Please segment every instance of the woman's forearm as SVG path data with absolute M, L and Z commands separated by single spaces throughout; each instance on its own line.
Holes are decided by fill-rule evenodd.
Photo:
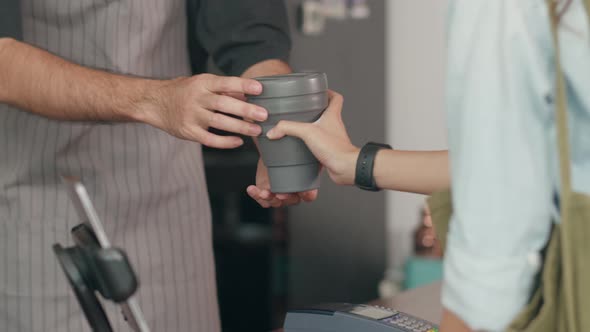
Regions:
M 376 156 L 374 170 L 373 174 L 378 187 L 384 189 L 424 194 L 430 194 L 434 192 L 448 188 L 450 185 L 450 177 L 448 155 L 448 151 L 410 151 L 388 150 L 380 150 Z

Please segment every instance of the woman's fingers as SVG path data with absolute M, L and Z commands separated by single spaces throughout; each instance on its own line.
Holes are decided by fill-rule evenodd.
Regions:
M 314 132 L 311 128 L 315 124 L 289 121 L 280 121 L 276 126 L 267 133 L 267 137 L 274 140 L 279 139 L 285 136 L 294 136 L 303 139 L 305 142 Z M 340 120 L 343 104 L 343 96 L 331 90 L 329 92 L 330 104 L 320 119 L 320 120 L 325 117 L 336 117 Z
M 342 95 L 331 90 L 328 91 L 329 99 L 329 105 L 325 112 L 323 113 L 326 115 L 337 115 L 341 114 L 343 108 L 343 104 L 344 100 Z
M 267 137 L 272 140 L 280 139 L 285 136 L 294 136 L 300 138 L 304 140 L 310 132 L 308 130 L 312 124 L 299 122 L 285 121 L 281 121 L 267 133 Z

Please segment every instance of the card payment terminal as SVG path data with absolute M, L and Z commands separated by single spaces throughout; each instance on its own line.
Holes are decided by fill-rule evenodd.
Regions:
M 377 306 L 342 303 L 329 303 L 300 309 L 290 310 L 287 314 L 284 325 L 284 332 L 438 332 L 438 327 L 433 324 L 426 321 L 392 309 Z

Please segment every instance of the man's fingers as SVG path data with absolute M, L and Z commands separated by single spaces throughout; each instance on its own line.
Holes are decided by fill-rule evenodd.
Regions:
M 267 133 L 267 137 L 272 140 L 280 139 L 285 136 L 294 136 L 300 138 L 304 140 L 309 133 L 308 129 L 311 124 L 307 123 L 287 121 L 281 121 Z
M 262 130 L 259 125 L 242 120 L 233 118 L 223 114 L 219 113 L 212 112 L 211 117 L 208 124 L 210 128 L 211 127 L 233 133 L 236 133 L 248 136 L 258 136 L 261 134 Z
M 259 191 L 257 187 L 253 185 L 251 185 L 247 187 L 247 192 L 251 198 L 256 199 Z
M 278 199 L 283 202 L 284 205 L 288 206 L 292 205 L 296 205 L 300 203 L 301 199 L 297 194 L 275 194 L 277 199 Z
M 293 194 L 276 194 L 277 198 L 278 198 L 282 200 L 286 200 L 290 198 Z
M 189 138 L 189 139 L 200 142 L 202 145 L 214 148 L 223 149 L 231 149 L 236 148 L 244 144 L 243 140 L 239 137 L 233 136 L 222 136 L 216 135 L 205 130 L 201 129 L 202 132 L 198 133 L 194 139 Z
M 208 99 L 207 97 L 203 104 L 206 108 L 213 111 L 219 111 L 227 114 L 231 114 L 245 118 L 260 121 L 266 120 L 268 116 L 268 112 L 263 108 L 259 106 L 247 103 L 247 102 L 225 95 L 212 94 Z
M 293 196 L 286 200 L 282 200 L 283 204 L 286 206 L 292 206 L 300 204 L 301 200 L 300 196 L 294 195 Z
M 316 189 L 317 190 L 306 191 L 308 192 L 303 192 L 299 193 L 299 197 L 304 201 L 307 202 L 311 202 L 316 200 L 318 196 L 318 190 Z
M 260 205 L 264 208 L 268 208 L 270 207 L 270 203 L 260 197 L 260 194 L 261 190 L 257 187 L 253 185 L 252 185 L 247 188 L 247 192 L 249 196 L 253 199 Z
M 247 99 L 247 97 L 242 93 L 220 93 L 223 95 L 231 97 L 242 101 L 246 101 Z
M 260 189 L 255 186 L 250 186 L 246 189 L 249 196 L 258 202 L 258 204 L 265 208 L 273 207 L 277 208 L 282 206 L 284 203 L 268 190 Z
M 260 191 L 260 197 L 265 200 L 273 207 L 277 208 L 282 206 L 282 201 L 280 200 L 272 193 L 268 190 L 264 189 Z
M 271 204 L 267 201 L 260 198 L 260 189 L 253 185 L 252 185 L 247 188 L 247 192 L 250 197 L 255 200 L 258 204 L 264 208 L 269 208 Z
M 259 95 L 262 91 L 263 88 L 261 83 L 255 80 L 236 77 L 228 77 L 209 75 L 211 76 L 206 76 L 206 86 L 209 91 L 216 93 L 240 93 L 248 95 Z
M 259 196 L 262 200 L 263 199 L 267 200 L 271 198 L 271 194 L 268 190 L 260 189 L 259 192 Z

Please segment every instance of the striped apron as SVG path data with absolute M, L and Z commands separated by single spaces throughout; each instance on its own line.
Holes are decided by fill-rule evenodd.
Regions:
M 70 228 L 80 222 L 59 179 L 60 174 L 79 176 L 86 186 L 113 244 L 126 250 L 140 280 L 138 300 L 153 331 L 220 331 L 219 326 L 211 232 L 211 218 L 200 145 L 177 139 L 147 125 L 133 123 L 105 124 L 54 121 L 0 104 L 0 331 L 86 331 L 90 330 L 51 249 L 52 244 L 71 245 Z M 157 78 L 167 78 L 190 75 L 186 30 L 185 0 L 21 0 L 24 41 L 75 63 L 112 72 Z M 115 331 L 129 331 L 117 307 L 104 304 Z

